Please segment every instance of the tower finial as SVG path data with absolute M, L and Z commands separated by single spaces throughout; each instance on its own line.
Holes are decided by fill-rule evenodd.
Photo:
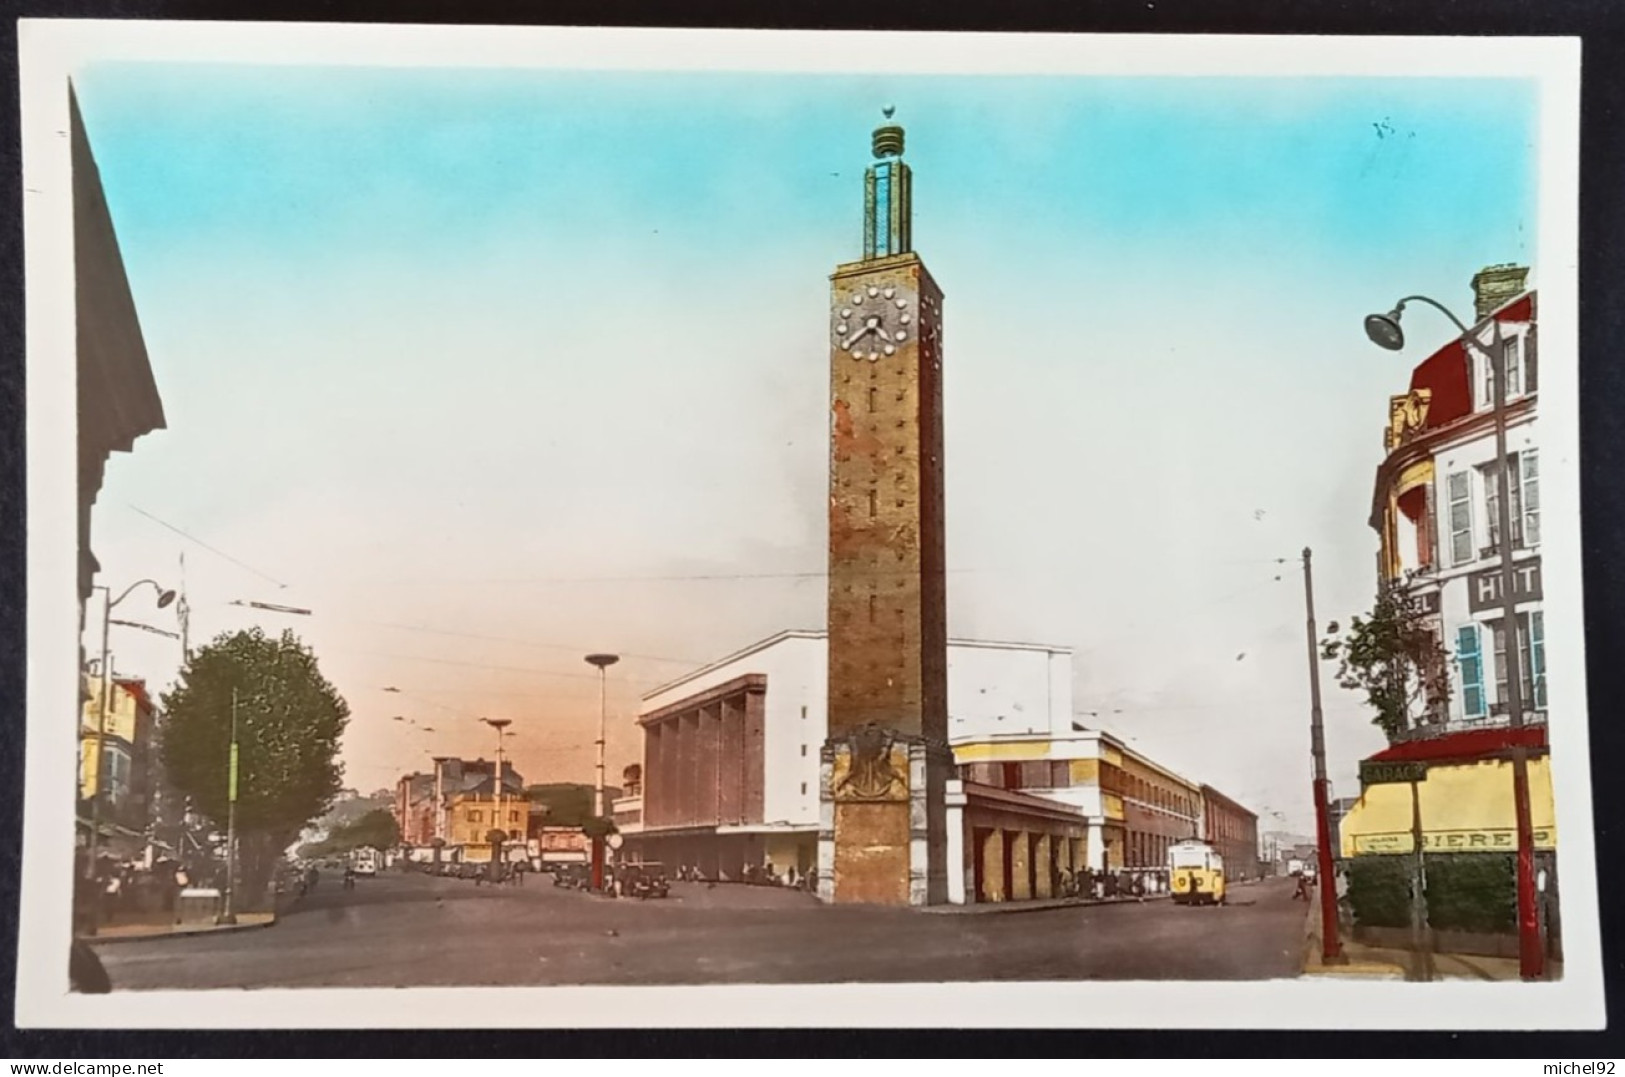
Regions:
M 894 105 L 888 104 L 882 108 L 883 116 L 888 120 L 892 118 L 896 110 Z

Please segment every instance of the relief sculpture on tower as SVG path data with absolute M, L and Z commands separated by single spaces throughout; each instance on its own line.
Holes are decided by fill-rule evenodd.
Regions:
M 907 799 L 907 747 L 897 745 L 895 734 L 871 722 L 851 732 L 837 751 L 832 779 L 833 799 L 845 801 L 882 801 Z

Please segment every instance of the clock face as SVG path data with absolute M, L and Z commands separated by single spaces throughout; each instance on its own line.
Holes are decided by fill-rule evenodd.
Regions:
M 837 295 L 832 315 L 832 341 L 835 349 L 854 358 L 875 362 L 893 355 L 916 338 L 918 326 L 918 308 L 915 296 L 907 289 L 893 285 L 870 284 L 849 287 Z

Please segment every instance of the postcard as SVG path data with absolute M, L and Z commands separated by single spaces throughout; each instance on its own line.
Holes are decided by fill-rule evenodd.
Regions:
M 17 1024 L 26 1027 L 834 1026 L 1599 1028 L 1603 1018 L 1579 570 L 1577 218 L 1579 43 L 1563 39 L 1136 37 L 24 20 L 21 31 L 28 323 L 30 670 Z

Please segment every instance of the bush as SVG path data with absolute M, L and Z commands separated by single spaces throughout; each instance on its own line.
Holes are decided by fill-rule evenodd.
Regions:
M 1347 862 L 1348 886 L 1347 896 L 1356 925 L 1374 927 L 1408 927 L 1411 921 L 1411 857 L 1384 855 L 1354 857 Z
M 1426 894 L 1430 926 L 1436 929 L 1491 933 L 1508 933 L 1516 931 L 1516 863 L 1513 854 L 1491 853 L 1458 853 L 1426 856 Z

